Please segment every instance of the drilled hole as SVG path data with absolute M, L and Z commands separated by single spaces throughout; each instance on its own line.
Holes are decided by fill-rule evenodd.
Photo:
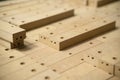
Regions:
M 31 72 L 36 72 L 36 69 L 31 69 Z
M 42 63 L 40 64 L 43 66 L 46 64 Z
M 20 45 L 20 43 L 16 43 L 19 45 Z
M 109 66 L 109 64 L 106 64 L 106 66 Z
M 3 13 L 3 15 L 8 15 L 5 13 Z
M 92 17 L 92 19 L 95 19 L 95 17 Z
M 64 37 L 60 37 L 60 39 L 64 39 Z
M 18 38 L 15 39 L 18 40 Z
M 46 37 L 43 38 L 46 39 Z
M 10 59 L 14 58 L 14 56 L 9 56 Z
M 22 36 L 20 36 L 20 39 L 22 39 Z
M 11 19 L 15 19 L 13 16 Z
M 11 24 L 10 20 L 8 23 Z
M 93 42 L 90 42 L 90 44 L 93 44 Z
M 58 24 L 63 24 L 61 22 Z
M 46 29 L 49 29 L 49 27 L 46 27 Z
M 20 65 L 24 65 L 25 63 L 26 62 L 21 62 Z
M 5 51 L 8 51 L 10 49 L 6 48 Z
M 102 53 L 102 51 L 98 51 L 98 53 Z
M 105 20 L 102 22 L 106 23 L 108 21 Z
M 72 55 L 72 53 L 69 53 L 69 55 Z
M 49 76 L 44 76 L 46 77 L 43 79 L 47 80 L 51 78 Z
M 37 41 L 39 40 L 34 40 Z
M 86 57 L 91 57 L 89 55 Z
M 111 73 L 107 73 L 111 75 L 113 74 Z
M 31 72 L 36 72 L 36 69 L 31 69 Z
M 53 35 L 53 33 L 50 33 L 50 35 Z
M 106 37 L 101 37 L 104 39 L 106 39 Z
M 91 57 L 91 59 L 94 59 L 94 57 Z
M 85 59 L 82 58 L 81 60 L 83 61 Z
M 116 57 L 111 58 L 114 60 L 115 60 L 118 58 Z
M 52 70 L 55 72 L 58 70 L 54 69 Z
M 120 71 L 120 69 L 117 70 Z
M 56 44 L 56 42 L 53 43 Z
M 104 62 L 101 62 L 101 64 L 104 64 Z

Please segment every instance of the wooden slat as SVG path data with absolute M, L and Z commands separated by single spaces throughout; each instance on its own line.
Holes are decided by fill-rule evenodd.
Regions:
M 22 21 L 19 20 L 15 21 L 17 20 L 13 20 L 11 23 L 15 25 L 20 26 L 22 28 L 26 29 L 27 30 L 34 29 L 34 28 L 49 24 L 50 23 L 58 21 L 72 16 L 74 15 L 74 9 L 71 8 L 67 9 L 69 8 L 63 9 L 65 8 L 60 8 L 56 10 L 54 10 L 49 12 L 49 14 L 47 13 L 43 13 L 43 15 L 38 15 L 30 17 L 32 16 L 27 16 L 29 17 L 24 19 L 26 20 L 23 19 Z
M 86 26 L 78 27 L 74 26 L 75 29 L 69 31 L 67 32 L 59 34 L 61 35 L 57 35 L 54 37 L 50 37 L 50 38 L 46 36 L 42 35 L 40 35 L 40 41 L 45 41 L 46 39 L 47 45 L 48 45 L 58 50 L 61 50 L 71 46 L 79 42 L 83 41 L 87 39 L 103 33 L 113 29 L 115 29 L 115 21 L 108 18 L 103 19 L 105 20 L 99 20 L 101 21 L 94 22 L 90 24 L 84 25 Z
M 115 1 L 119 1 L 117 0 L 88 0 L 88 5 L 90 6 L 99 7 L 107 4 Z
M 0 37 L 3 41 L 4 40 L 8 42 L 4 44 L 4 45 L 8 43 L 9 45 L 8 46 L 12 48 L 16 47 L 21 46 L 24 44 L 24 40 L 26 37 L 26 31 L 25 30 L 15 26 L 3 21 L 0 21 L 0 26 L 1 24 L 0 31 Z
M 119 62 L 115 64 L 115 76 L 119 77 L 120 79 L 120 60 Z

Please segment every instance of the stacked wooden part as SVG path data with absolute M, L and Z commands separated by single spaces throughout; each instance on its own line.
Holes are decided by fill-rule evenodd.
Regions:
M 58 30 L 54 30 L 54 31 L 47 32 L 40 34 L 40 41 L 58 50 L 62 50 L 78 43 L 86 40 L 93 37 L 101 34 L 110 30 L 116 29 L 115 28 L 115 20 L 111 20 L 110 18 L 104 18 L 106 19 L 96 21 L 89 24 L 83 25 L 82 26 L 80 22 L 76 25 L 73 24 L 69 25 L 62 25 L 62 28 Z M 66 30 L 65 28 L 66 26 Z
M 26 31 L 23 29 L 15 26 L 3 21 L 0 21 L 0 26 L 1 24 L 0 31 L 0 39 L 1 43 L 0 44 L 4 44 L 2 45 L 8 48 L 12 48 L 11 49 L 13 48 L 20 47 L 24 45 L 24 40 L 26 36 Z
M 92 6 L 99 7 L 112 2 L 116 1 L 118 0 L 88 0 L 87 3 L 87 5 Z

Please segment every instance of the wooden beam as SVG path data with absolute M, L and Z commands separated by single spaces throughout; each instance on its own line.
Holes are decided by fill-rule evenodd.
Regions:
M 78 43 L 86 40 L 90 38 L 101 34 L 110 30 L 115 29 L 115 21 L 110 19 L 111 18 L 106 18 L 102 20 L 99 20 L 95 22 L 85 25 L 81 27 L 82 26 L 78 27 L 73 27 L 75 28 L 71 30 L 64 33 L 59 34 L 55 36 L 49 38 L 49 37 L 42 35 L 40 35 L 40 41 L 42 42 L 46 41 L 45 45 L 46 44 L 58 50 L 61 50 L 71 46 Z M 65 27 L 64 25 L 61 26 Z M 47 33 L 42 33 L 45 34 Z
M 116 1 L 119 1 L 117 0 L 89 0 L 87 5 L 90 6 L 100 7 L 109 3 Z
M 6 41 L 10 44 L 11 48 L 12 48 L 23 45 L 24 44 L 24 40 L 26 37 L 26 31 L 23 29 L 15 26 L 3 21 L 0 21 L 0 26 L 1 24 L 0 31 L 0 38 Z M 13 45 L 14 45 L 14 46 L 13 47 Z
M 118 62 L 115 66 L 115 76 L 116 76 L 120 78 L 120 62 Z
M 13 25 L 19 26 L 24 29 L 29 30 L 34 29 L 34 28 L 42 26 L 55 22 L 69 17 L 74 16 L 74 9 L 72 8 L 58 8 L 58 9 L 51 11 L 47 13 L 43 13 L 38 15 L 38 14 L 31 17 L 31 16 L 26 17 L 28 18 L 19 19 L 21 20 L 16 20 L 16 19 L 11 21 L 10 23 L 15 24 Z M 3 20 L 10 22 L 9 21 L 11 20 L 8 20 L 7 18 Z

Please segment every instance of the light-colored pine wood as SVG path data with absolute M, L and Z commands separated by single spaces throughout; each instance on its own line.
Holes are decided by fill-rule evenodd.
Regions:
M 46 43 L 50 46 L 58 50 L 61 50 L 71 46 L 79 42 L 81 42 L 88 39 L 89 38 L 93 37 L 100 34 L 110 30 L 115 29 L 115 21 L 108 18 L 103 19 L 105 20 L 99 20 L 98 22 L 94 22 L 90 24 L 86 25 L 85 25 L 82 27 L 76 27 L 81 25 L 78 24 L 77 26 L 74 26 L 74 29 L 67 32 L 67 31 L 64 33 L 59 34 L 61 35 L 56 35 L 54 38 L 54 36 L 49 38 L 49 37 L 42 35 L 40 35 L 40 41 L 42 42 L 43 40 L 43 43 L 46 39 Z M 50 32 L 52 33 L 48 33 L 52 35 L 53 33 L 54 35 L 54 32 Z M 45 32 L 44 34 L 46 34 Z M 89 27 L 90 26 L 92 27 Z
M 37 80 L 35 79 L 49 80 L 97 80 L 95 79 L 102 80 L 120 80 L 119 77 L 119 64 L 120 60 L 119 55 L 120 51 L 119 50 L 119 43 L 120 36 L 119 38 L 120 28 L 120 9 L 119 5 L 120 1 L 117 1 L 113 3 L 111 1 L 111 4 L 106 5 L 103 3 L 110 0 L 102 0 L 101 4 L 105 5 L 105 6 L 97 8 L 96 5 L 92 7 L 88 4 L 87 0 L 80 0 L 82 1 L 74 0 L 33 0 L 29 1 L 29 0 L 20 4 L 22 3 L 13 4 L 15 5 L 10 4 L 6 6 L 2 7 L 0 7 L 0 20 L 3 20 L 10 23 L 11 17 L 14 21 L 13 15 L 17 17 L 15 22 L 23 21 L 27 21 L 35 19 L 37 19 L 36 17 L 32 18 L 37 14 L 34 14 L 38 11 L 40 11 L 40 16 L 46 15 L 45 14 L 61 8 L 65 8 L 65 7 L 74 9 L 75 14 L 76 15 L 69 18 L 61 19 L 63 20 L 41 27 L 39 27 L 33 30 L 27 31 L 27 36 L 24 42 L 25 46 L 21 48 L 10 49 L 7 47 L 10 47 L 10 42 L 2 39 L 0 39 L 0 80 Z M 77 44 L 61 51 L 56 50 L 47 45 L 43 44 L 45 40 L 44 39 L 43 43 L 39 41 L 39 34 L 41 34 L 45 36 L 47 36 L 52 39 L 53 38 L 58 36 L 59 35 L 65 35 L 63 34 L 73 31 L 77 31 L 75 32 L 80 33 L 78 30 L 80 30 L 80 31 L 84 30 L 85 25 L 86 25 L 90 26 L 87 28 L 90 30 L 94 28 L 94 27 L 90 25 L 95 23 L 96 25 L 103 24 L 99 21 L 101 21 L 107 18 L 105 17 L 109 17 L 108 21 L 116 21 L 116 29 L 112 30 L 100 35 Z M 76 28 L 77 30 L 74 30 L 74 25 Z M 69 36 L 75 35 L 71 33 Z M 20 26 L 15 26 L 16 29 Z M 38 7 L 41 10 L 37 10 Z M 54 32 L 54 34 L 53 34 L 50 32 Z M 22 15 L 20 16 L 16 16 L 17 15 Z M 50 33 L 53 35 L 49 35 Z M 112 16 L 113 18 L 110 17 Z
M 24 45 L 24 40 L 26 37 L 26 31 L 23 29 L 15 26 L 3 21 L 0 21 L 0 26 L 1 24 L 0 31 L 0 36 L 1 40 L 3 40 L 7 41 L 7 43 L 6 41 L 4 45 L 8 46 L 6 45 L 8 42 L 9 45 L 8 44 L 9 48 L 12 48 Z

